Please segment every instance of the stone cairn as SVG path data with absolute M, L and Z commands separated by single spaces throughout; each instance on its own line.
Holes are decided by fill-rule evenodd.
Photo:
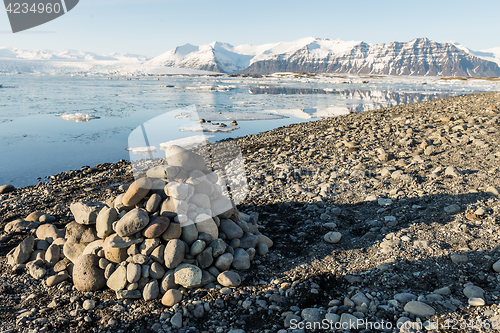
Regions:
M 118 299 L 137 299 L 142 297 L 146 301 L 160 298 L 164 306 L 173 306 L 182 300 L 183 290 L 202 287 L 213 288 L 217 282 L 224 287 L 237 287 L 241 282 L 239 271 L 248 270 L 254 257 L 258 255 L 265 255 L 273 244 L 272 240 L 258 232 L 257 214 L 249 215 L 239 212 L 232 201 L 223 177 L 206 166 L 206 161 L 203 156 L 178 146 L 169 146 L 166 150 L 166 163 L 147 170 L 146 175 L 133 182 L 124 193 L 116 197 L 112 208 L 101 202 L 73 202 L 70 207 L 75 220 L 61 230 L 49 222 L 38 226 L 35 234 L 28 237 L 8 254 L 8 263 L 18 268 L 25 268 L 34 279 L 45 279 L 46 286 L 51 287 L 72 277 L 73 283 L 77 290 L 86 292 L 109 288 L 115 291 Z M 40 215 L 29 219 L 37 221 L 42 213 L 36 212 Z

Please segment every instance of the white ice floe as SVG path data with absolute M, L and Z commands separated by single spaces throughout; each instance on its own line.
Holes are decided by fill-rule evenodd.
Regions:
M 142 147 L 126 148 L 126 151 L 128 151 L 133 154 L 143 155 L 144 156 L 152 154 L 156 152 L 156 147 L 154 146 L 145 146 L 147 147 Z
M 184 126 L 183 126 L 178 129 L 182 132 L 198 132 L 221 133 L 227 133 L 231 132 L 240 128 L 239 126 L 235 125 L 226 125 L 226 126 L 218 124 L 208 123 L 204 123 L 202 124 L 196 124 Z
M 66 120 L 80 122 L 87 122 L 94 119 L 99 119 L 100 117 L 95 116 L 88 114 L 78 113 L 74 113 L 76 114 L 64 114 L 60 115 L 60 117 Z
M 203 119 L 213 121 L 230 121 L 234 120 L 241 121 L 269 120 L 273 120 L 286 118 L 286 116 L 275 113 L 255 112 L 247 112 L 243 111 L 233 112 L 202 111 L 201 111 L 188 113 L 184 112 L 181 112 L 173 116 L 178 119 L 188 118 L 192 121 L 198 121 L 199 119 Z
M 351 112 L 346 106 L 330 106 L 328 107 L 307 108 L 301 109 L 281 109 L 271 110 L 272 112 L 276 112 L 280 114 L 284 113 L 295 117 L 304 119 L 321 118 L 330 117 L 348 114 Z
M 210 143 L 208 140 L 208 138 L 214 137 L 210 135 L 194 135 L 194 136 L 168 141 L 169 142 L 160 143 L 160 148 L 161 150 L 165 150 L 167 148 L 172 145 L 176 145 L 181 146 L 187 149 L 192 149 L 201 146 L 203 146 Z

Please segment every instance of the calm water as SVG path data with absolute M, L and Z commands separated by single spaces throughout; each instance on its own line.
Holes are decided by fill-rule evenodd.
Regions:
M 0 184 L 10 183 L 17 187 L 36 184 L 38 180 L 59 172 L 102 163 L 137 158 L 127 151 L 129 134 L 137 127 L 151 119 L 157 117 L 155 133 L 151 133 L 150 145 L 200 134 L 182 130 L 191 129 L 192 125 L 199 126 L 198 118 L 230 124 L 231 120 L 237 120 L 239 129 L 226 133 L 207 133 L 212 141 L 225 138 L 257 133 L 293 123 L 308 121 L 315 118 L 375 109 L 387 106 L 484 91 L 500 90 L 499 83 L 477 82 L 446 82 L 434 79 L 362 79 L 347 79 L 330 78 L 316 79 L 294 78 L 267 78 L 263 79 L 243 78 L 181 77 L 140 78 L 140 80 L 110 79 L 100 77 L 40 76 L 17 75 L 13 76 L 0 76 L 0 128 Z M 60 114 L 89 114 L 96 119 L 82 122 L 63 119 Z

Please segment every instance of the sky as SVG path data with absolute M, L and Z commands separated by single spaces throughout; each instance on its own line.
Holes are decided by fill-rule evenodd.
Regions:
M 215 41 L 225 42 L 235 45 L 272 43 L 310 37 L 363 41 L 370 43 L 388 43 L 394 41 L 405 42 L 422 36 L 439 42 L 456 41 L 476 51 L 500 46 L 500 1 L 426 0 L 413 1 L 403 0 L 353 0 L 347 1 L 327 0 L 323 1 L 267 0 L 240 1 L 200 0 L 80 0 L 79 4 L 68 13 L 52 21 L 26 31 L 13 34 L 5 10 L 0 9 L 0 46 L 14 47 L 31 50 L 37 49 L 56 50 L 72 49 L 100 53 L 130 53 L 151 56 L 156 56 L 183 44 L 203 45 Z

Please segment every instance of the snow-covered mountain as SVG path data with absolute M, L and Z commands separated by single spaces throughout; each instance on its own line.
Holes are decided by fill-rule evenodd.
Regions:
M 101 54 L 71 50 L 56 51 L 40 50 L 26 50 L 9 47 L 0 47 L 0 74 L 24 73 L 35 74 L 62 75 L 140 75 L 148 74 L 169 75 L 198 75 L 213 74 L 213 72 L 203 71 L 198 71 L 193 69 L 153 66 L 144 64 L 152 58 L 140 55 L 117 53 Z
M 474 51 L 456 42 L 452 42 L 456 47 L 464 51 L 482 59 L 494 62 L 500 65 L 500 47 L 493 48 L 481 50 L 479 51 Z
M 122 53 L 99 54 L 95 53 L 72 50 L 55 51 L 43 50 L 26 50 L 10 47 L 0 47 L 0 60 L 48 60 L 79 61 L 90 61 L 94 60 L 101 61 L 115 61 L 138 62 L 142 62 L 150 60 L 150 57 L 132 54 Z
M 290 42 L 284 42 L 261 45 L 243 45 L 235 46 L 225 43 L 215 42 L 201 46 L 195 46 L 188 44 L 167 52 L 151 60 L 147 64 L 231 73 L 266 74 L 278 72 L 312 72 L 362 74 L 438 76 L 468 76 L 481 77 L 500 76 L 500 68 L 495 61 L 500 59 L 500 48 L 475 52 L 453 42 L 440 43 L 424 38 L 418 38 L 408 42 L 393 42 L 386 44 L 370 44 L 360 41 L 349 41 L 322 39 L 310 37 Z

